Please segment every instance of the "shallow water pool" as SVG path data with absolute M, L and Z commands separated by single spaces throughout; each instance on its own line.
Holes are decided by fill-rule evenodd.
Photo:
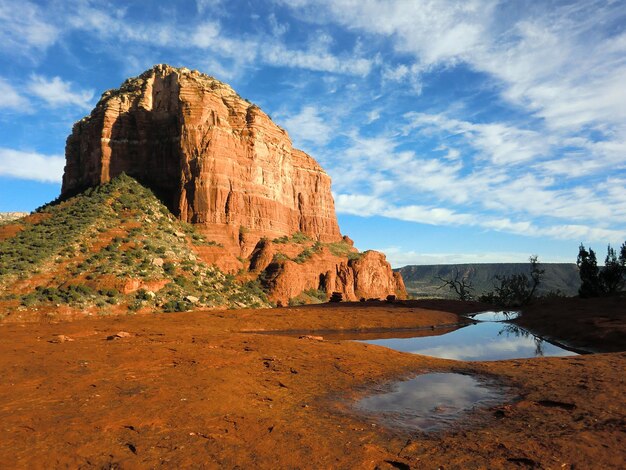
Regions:
M 546 341 L 515 325 L 498 322 L 480 322 L 463 327 L 442 335 L 436 336 L 404 338 L 368 339 L 361 341 L 405 352 L 442 358 L 469 361 L 486 361 L 549 356 L 563 356 L 576 355 L 576 353 Z
M 494 406 L 506 401 L 506 394 L 501 388 L 467 375 L 455 373 L 427 373 L 409 380 L 388 384 L 385 390 L 359 400 L 355 406 L 357 410 L 366 414 L 370 414 L 383 424 L 389 426 L 416 429 L 424 431 L 434 431 L 448 426 L 461 416 L 478 407 Z

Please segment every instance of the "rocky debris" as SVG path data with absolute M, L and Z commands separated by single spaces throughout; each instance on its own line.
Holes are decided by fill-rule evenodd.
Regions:
M 299 336 L 299 339 L 313 340 L 318 341 L 322 341 L 325 339 L 321 336 L 307 335 L 301 335 L 303 336 Z
M 55 335 L 55 337 L 48 342 L 53 343 L 59 343 L 70 342 L 75 341 L 73 340 L 75 339 L 65 335 Z
M 188 295 L 184 297 L 184 301 L 185 300 L 193 304 L 198 303 L 200 299 L 197 297 L 192 295 Z
M 108 341 L 126 338 L 132 337 L 132 334 L 124 331 L 121 331 L 113 335 L 107 336 L 107 338 L 106 338 Z
M 21 212 L 0 212 L 0 224 L 1 224 L 13 221 L 27 216 L 28 214 L 29 213 Z

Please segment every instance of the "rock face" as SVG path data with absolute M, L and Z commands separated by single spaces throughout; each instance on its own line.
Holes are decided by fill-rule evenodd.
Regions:
M 25 217 L 29 214 L 28 213 L 20 212 L 0 212 L 0 224 L 5 223 Z
M 323 244 L 349 243 L 351 251 L 356 252 L 347 236 L 342 240 L 335 213 L 330 178 L 313 158 L 293 147 L 288 135 L 255 105 L 240 97 L 230 86 L 200 72 L 158 65 L 135 78 L 129 79 L 118 89 L 105 92 L 91 115 L 76 123 L 66 143 L 66 163 L 61 196 L 70 196 L 87 188 L 101 184 L 124 172 L 152 189 L 176 216 L 184 221 L 195 224 L 213 244 L 199 249 L 198 254 L 202 259 L 234 274 L 249 266 L 249 276 L 261 276 L 275 300 L 284 303 L 308 289 L 323 289 L 329 295 L 334 291 L 341 292 L 346 300 L 405 294 L 404 287 L 381 253 L 367 252 L 358 258 L 333 254 L 328 249 L 320 248 Z M 297 251 L 277 261 L 271 239 L 292 236 L 295 232 L 318 244 L 314 255 L 296 262 Z M 302 248 L 294 245 L 292 251 Z
M 250 234 L 243 255 L 248 256 L 261 235 L 275 237 L 300 232 L 322 241 L 335 241 L 341 238 L 335 214 L 329 177 L 313 158 L 293 147 L 287 134 L 256 106 L 243 99 L 229 86 L 199 72 L 158 65 L 136 78 L 127 80 L 120 89 L 105 92 L 91 115 L 75 125 L 66 145 L 66 164 L 61 195 L 69 195 L 102 183 L 124 172 L 150 187 L 176 215 L 186 222 L 205 225 L 209 233 L 221 243 L 238 242 L 241 234 Z
M 301 293 L 312 290 L 324 292 L 327 300 L 333 292 L 341 292 L 343 300 L 354 301 L 363 298 L 384 298 L 391 294 L 400 299 L 406 298 L 406 292 L 401 276 L 393 272 L 383 253 L 372 251 L 360 253 L 355 249 L 347 256 L 338 256 L 324 245 L 304 260 L 297 256 L 290 259 L 280 259 L 275 256 L 279 249 L 284 253 L 289 253 L 291 247 L 278 246 L 266 240 L 261 240 L 251 256 L 250 268 L 251 272 L 262 272 L 262 279 L 269 291 L 271 300 L 287 306 L 290 299 L 298 297 Z

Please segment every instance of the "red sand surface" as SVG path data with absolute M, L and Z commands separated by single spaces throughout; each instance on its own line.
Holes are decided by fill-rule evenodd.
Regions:
M 399 304 L 374 303 L 281 309 L 115 316 L 54 323 L 7 323 L 0 325 L 0 468 L 554 468 L 624 468 L 626 456 L 625 352 L 558 358 L 544 358 L 477 363 L 467 363 L 407 354 L 368 344 L 241 332 L 252 330 L 411 328 L 459 323 L 456 313 L 481 307 L 452 302 L 411 303 Z M 430 371 L 450 371 L 480 375 L 507 386 L 511 400 L 494 408 L 478 410 L 447 431 L 431 434 L 385 427 L 354 411 L 352 403 L 375 385 Z M 571 308 L 545 310 L 536 305 L 525 321 L 542 326 L 544 334 L 566 341 L 598 349 L 598 329 L 603 330 L 604 350 L 624 350 L 622 304 L 598 303 L 605 311 L 596 313 L 619 321 L 589 324 L 582 320 L 569 321 L 567 328 L 558 329 Z

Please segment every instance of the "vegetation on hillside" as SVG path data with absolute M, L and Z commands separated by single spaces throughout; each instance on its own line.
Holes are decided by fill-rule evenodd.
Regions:
M 319 241 L 315 241 L 299 231 L 290 237 L 286 236 L 275 238 L 272 242 L 278 245 L 289 244 L 294 244 L 303 245 L 302 249 L 297 255 L 292 258 L 281 252 L 276 253 L 273 258 L 273 262 L 279 262 L 289 260 L 293 261 L 299 264 L 303 264 L 315 254 L 320 252 L 327 247 L 331 254 L 338 257 L 347 258 L 350 260 L 359 259 L 363 253 L 355 252 L 353 246 L 342 240 L 338 242 L 324 243 Z
M 181 311 L 193 307 L 231 306 L 235 307 L 268 305 L 265 295 L 257 283 L 239 284 L 234 277 L 200 261 L 191 248 L 191 244 L 215 244 L 194 231 L 193 226 L 179 222 L 150 191 L 125 174 L 107 184 L 88 189 L 83 193 L 66 201 L 52 203 L 39 209 L 35 222 L 23 223 L 23 230 L 10 238 L 0 241 L 0 288 L 5 293 L 0 299 L 7 301 L 18 299 L 23 307 L 66 304 L 79 308 L 123 305 L 132 311 L 146 307 L 159 308 L 165 311 Z

